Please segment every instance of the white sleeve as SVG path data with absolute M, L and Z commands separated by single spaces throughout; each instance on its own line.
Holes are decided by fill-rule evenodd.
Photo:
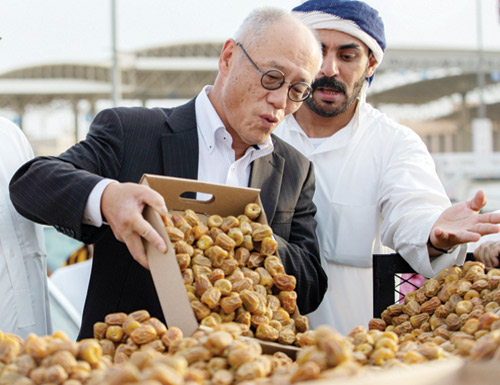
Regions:
M 116 182 L 115 180 L 109 179 L 104 179 L 97 183 L 89 195 L 85 208 L 82 220 L 82 224 L 91 225 L 97 227 L 102 226 L 103 222 L 100 206 L 101 206 L 101 200 L 104 189 L 111 183 Z
M 382 239 L 384 244 L 399 252 L 406 261 L 411 265 L 413 269 L 427 277 L 433 277 L 446 267 L 453 264 L 463 264 L 467 247 L 463 245 L 459 247 L 452 254 L 444 254 L 431 260 L 428 254 L 427 243 L 431 228 L 441 214 L 451 203 L 436 172 L 434 162 L 424 143 L 414 132 L 406 131 L 400 131 L 395 134 L 393 144 L 387 158 L 386 177 L 383 181 L 379 198 L 383 216 L 382 233 Z

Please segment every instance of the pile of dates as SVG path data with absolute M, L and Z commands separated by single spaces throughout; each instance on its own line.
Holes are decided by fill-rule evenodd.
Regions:
M 293 361 L 286 354 L 279 352 L 272 355 L 262 354 L 261 345 L 254 339 L 240 338 L 244 329 L 238 323 L 224 323 L 216 326 L 212 329 L 199 329 L 192 336 L 177 338 L 169 342 L 168 352 L 162 352 L 150 346 L 143 345 L 132 353 L 128 359 L 114 365 L 110 368 L 95 373 L 89 384 L 108 384 L 112 385 L 126 383 L 157 384 L 202 384 L 227 385 L 259 380 L 278 373 L 287 373 L 289 369 L 293 367 Z M 171 331 L 170 327 L 165 335 Z
M 63 333 L 57 332 L 50 336 L 39 337 L 31 333 L 25 340 L 10 334 L 0 334 L 0 384 L 30 385 L 53 384 L 69 385 L 126 384 L 158 385 L 207 384 L 221 385 L 242 384 L 287 384 L 327 377 L 344 377 L 360 373 L 363 367 L 354 361 L 352 345 L 349 339 L 326 327 L 303 333 L 301 338 L 304 349 L 299 352 L 295 361 L 284 353 L 264 354 L 257 339 L 244 337 L 246 326 L 238 323 L 230 322 L 216 325 L 213 329 L 201 328 L 189 337 L 183 336 L 181 330 L 175 327 L 168 328 L 160 322 L 150 317 L 146 311 L 142 310 L 125 315 L 120 313 L 109 314 L 104 321 L 95 324 L 95 338 L 73 342 Z
M 71 341 L 64 332 L 58 331 L 52 335 L 40 337 L 30 333 L 25 340 L 18 336 L 0 332 L 0 384 L 32 385 L 37 384 L 54 384 L 77 385 L 87 383 L 95 371 L 104 370 L 112 365 L 112 357 L 103 355 L 101 346 L 96 339 L 87 339 L 77 342 Z
M 352 345 L 348 338 L 327 327 L 323 327 L 307 333 L 309 345 L 299 352 L 295 361 L 284 353 L 264 354 L 260 345 L 256 339 L 242 337 L 242 326 L 236 323 L 222 323 L 211 329 L 200 329 L 191 336 L 176 340 L 168 347 L 168 353 L 162 353 L 150 347 L 143 347 L 131 354 L 129 360 L 114 365 L 108 369 L 97 371 L 88 384 L 103 384 L 110 385 L 127 383 L 154 384 L 207 384 L 220 385 L 243 384 L 289 384 L 325 378 L 338 378 L 355 376 L 369 370 L 353 360 Z
M 398 337 L 399 346 L 394 346 L 388 343 L 384 353 L 386 361 L 395 356 L 409 363 L 419 362 L 449 354 L 465 357 L 475 360 L 495 358 L 500 360 L 500 269 L 486 270 L 482 263 L 475 261 L 468 261 L 461 267 L 453 266 L 444 270 L 434 279 L 428 279 L 421 288 L 406 295 L 403 302 L 392 305 L 382 312 L 381 317 L 372 319 L 369 323 L 369 331 L 390 332 Z M 374 361 L 372 356 L 376 350 L 370 338 L 363 335 L 357 344 L 356 350 L 363 353 L 363 360 Z M 350 334 L 357 334 L 355 329 Z
M 127 314 L 122 312 L 109 314 L 105 317 L 104 322 L 98 322 L 94 324 L 94 337 L 100 345 L 102 350 L 102 354 L 110 357 L 116 363 L 127 361 L 132 353 L 140 349 L 151 348 L 161 353 L 168 349 L 171 344 L 184 338 L 182 332 L 178 327 L 172 327 L 167 330 L 166 325 L 156 318 L 150 316 L 149 312 L 145 310 L 140 310 Z
M 406 295 L 402 302 L 389 306 L 380 317 L 372 319 L 367 326 L 356 326 L 346 337 L 326 326 L 308 330 L 306 317 L 299 315 L 296 306 L 295 279 L 286 274 L 276 251 L 277 245 L 268 226 L 256 222 L 261 208 L 249 204 L 245 214 L 238 217 L 211 216 L 202 220 L 191 210 L 165 218 L 165 225 L 173 244 L 191 305 L 202 327 L 191 336 L 184 336 L 181 330 L 174 326 L 170 328 L 144 310 L 129 313 L 112 313 L 94 325 L 94 337 L 74 342 L 63 332 L 59 331 L 49 336 L 28 335 L 26 339 L 0 331 L 0 384 L 29 385 L 53 384 L 64 385 L 131 384 L 156 385 L 211 384 L 215 385 L 248 384 L 289 384 L 320 379 L 331 380 L 440 359 L 500 360 L 500 269 L 486 270 L 482 263 L 468 261 L 461 267 L 453 266 L 444 270 L 435 278 L 426 280 L 422 287 Z M 283 352 L 263 354 L 261 340 L 290 344 L 300 347 L 293 359 Z
M 259 205 L 251 203 L 246 206 L 244 215 L 223 217 L 215 215 L 200 218 L 193 210 L 172 214 L 164 218 L 166 229 L 174 248 L 191 306 L 200 324 L 212 328 L 224 322 L 235 322 L 248 326 L 245 336 L 251 336 L 264 340 L 289 345 L 296 343 L 297 335 L 309 329 L 307 317 L 299 315 L 296 304 L 297 298 L 295 277 L 285 273 L 283 265 L 277 253 L 278 245 L 269 226 L 256 221 L 262 213 Z

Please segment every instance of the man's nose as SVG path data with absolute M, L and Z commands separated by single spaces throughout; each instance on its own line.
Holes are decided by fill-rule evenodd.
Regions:
M 271 90 L 269 92 L 268 90 L 267 101 L 274 106 L 274 108 L 279 109 L 284 109 L 286 106 L 288 99 L 288 86 L 285 82 L 281 87 L 275 90 Z
M 335 56 L 333 55 L 326 55 L 328 56 L 324 57 L 320 72 L 323 76 L 331 77 L 335 76 L 339 74 L 339 69 L 338 62 Z

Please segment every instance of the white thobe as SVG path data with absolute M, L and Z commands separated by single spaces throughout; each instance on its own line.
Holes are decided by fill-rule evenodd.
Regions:
M 17 169 L 25 162 L 33 157 L 33 152 L 26 138 L 20 129 L 6 119 L 0 117 L 0 330 L 4 332 L 13 333 L 24 338 L 31 332 L 41 336 L 52 333 L 48 293 L 46 255 L 42 227 L 26 219 L 17 213 L 10 200 L 8 186 L 11 178 Z
M 443 255 L 430 261 L 427 249 L 427 242 L 431 228 L 443 210 L 451 204 L 436 173 L 434 163 L 425 145 L 414 131 L 391 120 L 368 104 L 363 98 L 359 102 L 355 115 L 347 126 L 325 140 L 315 148 L 293 116 L 289 116 L 275 131 L 277 135 L 294 146 L 314 163 L 316 180 L 316 189 L 314 201 L 318 209 L 316 216 L 318 224 L 317 233 L 321 251 L 322 263 L 328 278 L 328 290 L 319 308 L 309 316 L 312 327 L 327 324 L 346 335 L 355 326 L 361 325 L 366 327 L 373 316 L 373 298 L 372 255 L 376 253 L 387 253 L 397 250 L 418 273 L 430 278 L 452 263 L 462 264 L 465 257 L 465 246 L 453 253 Z

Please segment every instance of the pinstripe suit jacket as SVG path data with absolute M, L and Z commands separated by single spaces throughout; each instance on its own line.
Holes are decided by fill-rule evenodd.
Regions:
M 196 179 L 198 171 L 198 138 L 193 99 L 185 105 L 173 109 L 119 108 L 105 110 L 98 114 L 92 123 L 87 138 L 57 157 L 38 157 L 21 167 L 10 182 L 11 198 L 17 210 L 26 217 L 37 222 L 52 225 L 61 232 L 87 243 L 95 243 L 93 264 L 79 338 L 92 337 L 94 322 L 103 321 L 106 314 L 121 311 L 126 313 L 145 308 L 154 316 L 164 321 L 150 272 L 135 262 L 124 244 L 116 240 L 108 225 L 98 228 L 81 224 L 85 204 L 92 189 L 103 177 L 115 179 L 121 182 L 138 182 L 144 173 Z M 269 222 L 278 240 L 280 253 L 287 272 L 296 276 L 299 309 L 305 314 L 316 309 L 326 291 L 326 276 L 321 267 L 313 217 L 317 209 L 312 202 L 314 190 L 314 177 L 312 164 L 296 150 L 274 136 L 274 152 L 253 162 L 249 186 L 261 189 L 261 198 Z

